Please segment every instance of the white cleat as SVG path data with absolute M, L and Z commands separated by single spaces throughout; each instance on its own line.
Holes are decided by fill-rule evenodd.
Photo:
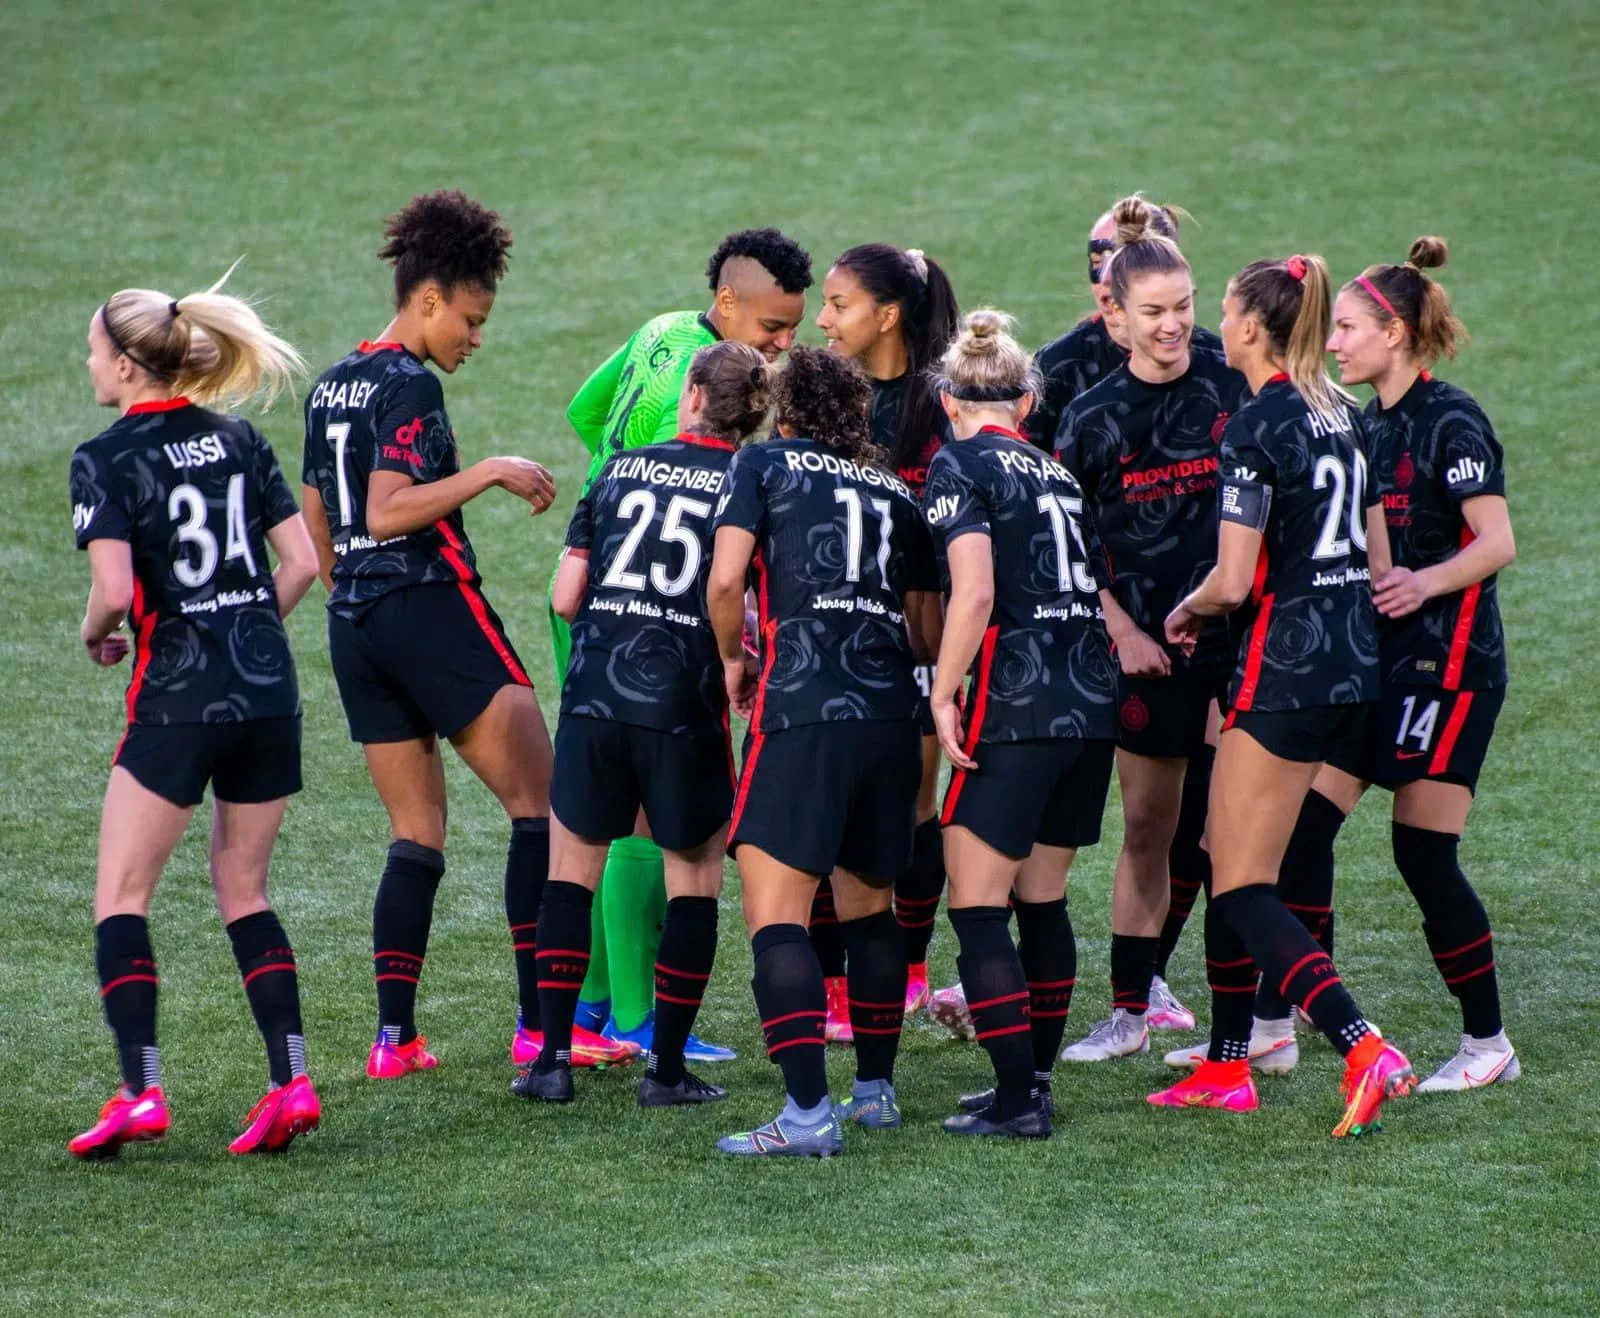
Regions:
M 1459 1051 L 1437 1071 L 1417 1086 L 1417 1093 L 1454 1092 L 1480 1088 L 1517 1079 L 1521 1073 L 1521 1066 L 1503 1030 L 1492 1038 L 1478 1039 L 1463 1033 Z
M 1299 1051 L 1291 1020 L 1271 1021 L 1256 1019 L 1253 1023 L 1248 1049 L 1248 1059 L 1251 1069 L 1263 1074 L 1287 1074 L 1293 1071 L 1298 1063 Z M 1167 1066 L 1180 1070 L 1193 1070 L 1206 1060 L 1208 1045 L 1202 1044 L 1167 1052 L 1162 1059 Z
M 1130 1014 L 1126 1009 L 1115 1009 L 1111 1017 L 1096 1023 L 1085 1038 L 1066 1047 L 1060 1055 L 1062 1060 L 1076 1062 L 1098 1062 L 1149 1051 L 1149 1029 L 1143 1016 Z
M 1196 1020 L 1194 1013 L 1177 999 L 1164 979 L 1158 976 L 1153 978 L 1149 994 L 1148 1010 L 1145 1019 L 1149 1030 L 1187 1031 L 1195 1028 Z

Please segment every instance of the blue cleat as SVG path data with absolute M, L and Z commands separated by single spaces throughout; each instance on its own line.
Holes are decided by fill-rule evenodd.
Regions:
M 591 1002 L 580 999 L 576 1006 L 574 1018 L 575 1026 L 598 1033 L 610 1018 L 611 1002 L 609 998 Z
M 768 1123 L 753 1130 L 722 1137 L 717 1142 L 717 1150 L 734 1156 L 751 1157 L 789 1156 L 826 1158 L 842 1152 L 843 1144 L 840 1124 L 830 1108 L 829 1116 L 815 1125 L 803 1125 L 780 1114 Z
M 876 1080 L 863 1083 L 858 1081 L 853 1085 L 851 1098 L 833 1106 L 833 1114 L 841 1122 L 849 1121 L 868 1129 L 894 1129 L 901 1126 L 902 1118 L 896 1102 L 893 1086 L 888 1081 Z
M 644 1053 L 648 1054 L 652 1049 L 654 1030 L 654 1020 L 652 1011 L 638 1027 L 625 1031 L 619 1029 L 613 1016 L 607 1020 L 601 1033 L 604 1038 L 637 1044 Z M 735 1060 L 738 1054 L 732 1049 L 703 1040 L 691 1033 L 686 1041 L 684 1059 L 686 1063 L 709 1063 Z

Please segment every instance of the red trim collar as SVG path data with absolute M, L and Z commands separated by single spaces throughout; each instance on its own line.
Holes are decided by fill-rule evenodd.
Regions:
M 675 436 L 675 440 L 699 446 L 706 447 L 728 452 L 735 452 L 737 447 L 734 443 L 718 437 L 691 432 L 684 432 Z
M 1280 371 L 1269 377 L 1265 383 L 1269 384 L 1283 382 L 1287 382 L 1291 379 L 1288 374 Z
M 127 408 L 124 415 L 130 415 L 146 413 L 158 413 L 172 411 L 193 405 L 185 395 L 171 398 L 133 403 Z
M 1024 435 L 1019 432 L 997 425 L 985 425 L 976 433 L 983 434 L 996 434 L 1025 443 L 1029 442 Z
M 407 351 L 404 345 L 397 342 L 387 341 L 376 341 L 363 340 L 359 345 L 357 350 L 362 353 L 367 354 L 379 351 L 391 350 L 396 351 Z

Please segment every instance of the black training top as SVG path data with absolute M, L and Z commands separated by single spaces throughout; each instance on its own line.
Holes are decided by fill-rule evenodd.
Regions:
M 131 620 L 135 633 L 134 663 L 127 693 L 128 721 L 141 724 L 218 723 L 292 716 L 300 712 L 296 673 L 279 613 L 266 532 L 297 513 L 296 503 L 269 444 L 247 421 L 174 400 L 136 404 L 102 433 L 75 449 L 69 479 L 78 547 L 103 538 L 128 542 L 135 572 Z
M 968 749 L 982 743 L 1051 738 L 1114 738 L 1116 678 L 1099 598 L 1101 550 L 1091 522 L 1083 518 L 1083 492 L 1069 470 L 1030 446 L 1019 433 L 988 426 L 969 439 L 943 447 L 932 461 L 924 508 L 935 537 L 947 586 L 949 544 L 963 535 L 977 532 L 991 539 L 995 595 L 990 621 L 974 663 L 972 686 L 966 706 Z
M 562 692 L 561 712 L 616 721 L 685 736 L 720 735 L 726 726 L 726 700 L 718 651 L 706 612 L 705 593 L 712 552 L 712 518 L 736 446 L 726 440 L 686 434 L 666 442 L 612 456 L 576 506 L 565 544 L 589 559 L 589 583 L 582 607 L 571 628 L 571 655 Z
M 929 533 L 904 481 L 890 472 L 843 458 L 814 440 L 778 438 L 744 447 L 732 461 L 715 525 L 740 527 L 756 537 L 751 579 L 758 597 L 761 646 L 758 695 L 750 726 L 758 733 L 841 719 L 893 720 L 914 718 L 921 699 L 912 672 L 914 663 L 903 603 L 908 592 L 938 589 Z
M 1394 564 L 1417 570 L 1445 561 L 1473 539 L 1460 507 L 1467 498 L 1505 494 L 1504 452 L 1485 413 L 1468 393 L 1424 371 L 1394 407 L 1384 410 L 1375 398 L 1364 412 L 1373 444 L 1374 477 L 1383 500 Z M 1456 593 L 1431 599 L 1407 617 L 1381 622 L 1380 642 L 1385 682 L 1473 690 L 1505 685 L 1508 676 L 1505 642 L 1497 600 L 1496 579 L 1493 575 Z
M 328 608 L 352 618 L 390 592 L 421 584 L 452 583 L 475 587 L 480 579 L 460 508 L 428 527 L 380 542 L 367 531 L 365 512 L 370 475 L 375 471 L 401 472 L 420 484 L 439 480 L 459 472 L 458 452 L 439 381 L 422 362 L 399 344 L 366 342 L 331 367 L 315 383 L 305 402 L 305 441 L 302 482 L 320 492 L 336 556 Z
M 1377 634 L 1366 555 L 1365 510 L 1379 498 L 1368 493 L 1362 422 L 1354 406 L 1340 402 L 1332 411 L 1314 408 L 1282 374 L 1276 376 L 1227 423 L 1222 442 L 1221 518 L 1264 533 L 1252 591 L 1248 633 L 1241 642 L 1229 699 L 1233 711 L 1276 711 L 1374 701 L 1379 691 Z
M 1165 617 L 1215 564 L 1218 532 L 1218 455 L 1224 427 L 1249 396 L 1245 378 L 1212 353 L 1192 352 L 1187 373 L 1167 383 L 1149 383 L 1136 377 L 1125 363 L 1068 405 L 1059 430 L 1056 458 L 1077 476 L 1108 559 L 1112 591 L 1139 627 L 1161 642 Z M 1205 626 L 1190 665 L 1225 670 L 1232 662 L 1226 620 L 1217 619 Z
M 900 413 L 904 400 L 907 374 L 892 379 L 872 381 L 873 394 L 870 421 L 873 442 L 886 454 L 893 456 L 897 445 Z M 938 415 L 939 427 L 937 432 L 928 435 L 918 450 L 908 461 L 896 465 L 897 473 L 906 483 L 914 498 L 921 499 L 926 482 L 928 465 L 941 445 L 951 440 L 948 420 L 940 409 Z

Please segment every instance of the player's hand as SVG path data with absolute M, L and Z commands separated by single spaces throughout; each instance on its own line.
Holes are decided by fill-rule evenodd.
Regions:
M 1128 676 L 1143 678 L 1157 678 L 1169 676 L 1171 672 L 1171 659 L 1164 647 L 1140 628 L 1132 627 L 1116 639 L 1117 656 L 1123 673 Z
M 1404 567 L 1395 566 L 1382 575 L 1374 585 L 1374 603 L 1379 613 L 1390 618 L 1403 617 L 1416 611 L 1430 596 L 1425 578 L 1420 574 Z
M 1192 656 L 1197 642 L 1202 622 L 1201 618 L 1188 609 L 1186 602 L 1180 602 L 1168 615 L 1164 623 L 1164 633 L 1168 642 L 1179 647 L 1186 656 Z
M 91 661 L 99 666 L 111 667 L 122 661 L 130 652 L 130 643 L 128 637 L 119 630 L 99 640 L 83 639 L 87 654 Z
M 977 768 L 976 762 L 969 758 L 963 749 L 964 737 L 961 712 L 953 698 L 936 698 L 930 703 L 937 736 L 941 747 L 946 757 L 955 768 L 971 771 Z
M 545 511 L 553 504 L 556 493 L 556 485 L 550 473 L 542 464 L 516 456 L 503 456 L 495 459 L 495 480 L 498 485 L 530 504 L 535 516 Z
M 755 699 L 756 685 L 753 665 L 745 655 L 735 660 L 725 660 L 723 665 L 725 689 L 730 707 L 743 718 L 748 720 L 752 717 Z

